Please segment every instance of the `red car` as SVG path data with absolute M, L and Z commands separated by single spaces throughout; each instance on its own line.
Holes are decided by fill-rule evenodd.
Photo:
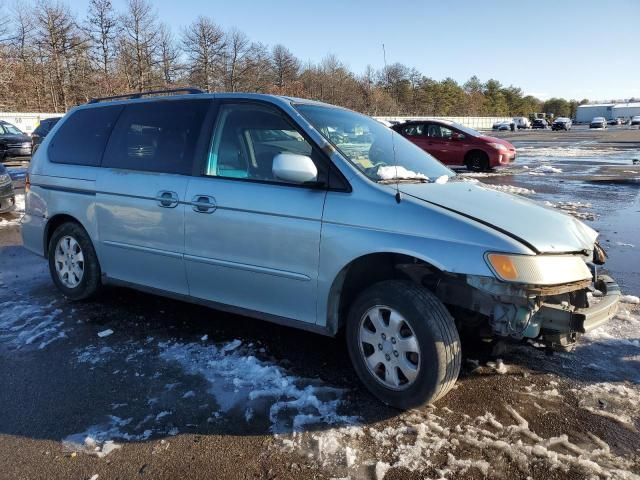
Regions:
M 484 171 L 513 162 L 516 156 L 515 146 L 504 140 L 484 135 L 472 129 L 456 123 L 443 120 L 426 120 L 424 121 L 411 121 L 396 125 L 392 128 L 446 165 L 459 166 L 466 166 L 469 170 Z

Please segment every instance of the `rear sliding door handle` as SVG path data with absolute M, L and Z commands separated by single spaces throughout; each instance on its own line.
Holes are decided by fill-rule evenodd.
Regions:
M 178 193 L 164 190 L 159 192 L 155 198 L 159 206 L 166 208 L 173 208 L 177 206 L 179 202 Z
M 215 199 L 213 197 L 206 195 L 197 195 L 192 198 L 191 203 L 193 210 L 198 213 L 213 213 L 217 207 Z

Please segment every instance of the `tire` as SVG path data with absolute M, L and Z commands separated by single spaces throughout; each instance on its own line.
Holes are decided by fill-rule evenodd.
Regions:
M 61 225 L 53 232 L 48 247 L 48 259 L 50 274 L 55 285 L 65 296 L 74 301 L 84 300 L 92 297 L 98 292 L 101 286 L 101 271 L 98 259 L 90 238 L 84 229 L 77 223 L 68 222 Z M 61 267 L 61 260 L 70 263 Z
M 484 152 L 478 151 L 472 151 L 467 155 L 466 162 L 466 166 L 468 170 L 473 171 L 487 171 L 490 169 L 488 156 Z
M 454 385 L 460 370 L 461 360 L 460 339 L 453 319 L 446 308 L 435 295 L 409 281 L 401 280 L 390 280 L 375 284 L 361 293 L 349 309 L 346 328 L 346 337 L 349 354 L 356 373 L 368 390 L 383 403 L 399 409 L 408 409 L 436 401 L 445 395 Z M 381 312 L 382 322 L 386 322 L 386 328 L 371 330 L 376 310 Z M 387 384 L 387 368 L 384 362 L 391 366 L 389 378 L 400 380 L 393 387 Z M 405 352 L 403 345 L 417 344 L 418 354 Z M 369 365 L 375 364 L 380 357 L 375 373 Z M 406 376 L 401 372 L 413 370 L 413 374 Z M 402 329 L 396 330 L 393 325 L 402 324 Z M 363 340 L 363 338 L 380 344 L 375 345 Z M 385 321 L 385 307 L 389 313 Z M 401 332 L 396 339 L 394 331 Z M 396 348 L 404 353 L 396 354 Z M 403 321 L 398 322 L 398 314 Z M 409 347 L 409 351 L 417 349 Z

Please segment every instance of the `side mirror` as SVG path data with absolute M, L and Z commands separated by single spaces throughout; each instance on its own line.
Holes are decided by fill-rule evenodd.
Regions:
M 275 178 L 283 181 L 300 184 L 304 183 L 317 181 L 318 172 L 316 167 L 311 158 L 304 155 L 289 153 L 278 153 L 273 160 L 272 173 Z

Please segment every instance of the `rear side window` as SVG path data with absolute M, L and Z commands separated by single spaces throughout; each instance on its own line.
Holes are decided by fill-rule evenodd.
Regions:
M 102 167 L 180 174 L 188 174 L 192 172 L 195 148 L 210 101 L 206 100 L 173 100 L 127 105 L 119 119 L 110 140 L 102 163 Z
M 65 120 L 50 143 L 48 151 L 50 161 L 56 163 L 93 166 L 100 166 L 102 155 L 112 129 L 122 109 L 122 106 L 109 106 L 77 110 L 71 114 L 69 118 Z

